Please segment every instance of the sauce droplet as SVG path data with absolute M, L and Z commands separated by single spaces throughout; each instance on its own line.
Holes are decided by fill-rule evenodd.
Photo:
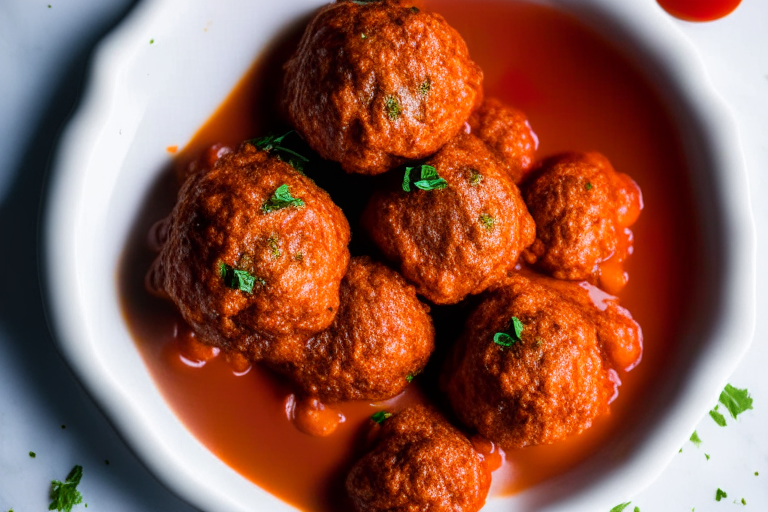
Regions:
M 713 21 L 725 17 L 735 10 L 741 2 L 741 0 L 658 0 L 658 3 L 670 14 L 680 19 L 687 21 L 700 22 Z
M 330 407 L 325 406 L 322 402 L 314 398 L 297 399 L 296 395 L 290 395 L 286 400 L 286 413 L 297 429 L 306 434 L 317 437 L 325 437 L 333 433 L 337 428 L 345 419 L 340 412 Z

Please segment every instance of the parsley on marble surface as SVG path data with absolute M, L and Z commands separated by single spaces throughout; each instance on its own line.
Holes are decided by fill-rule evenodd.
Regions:
M 48 510 L 53 510 L 61 512 L 71 512 L 73 506 L 82 503 L 82 495 L 77 489 L 83 474 L 83 468 L 79 465 L 75 465 L 63 482 L 54 479 L 51 483 L 50 497 L 51 501 Z

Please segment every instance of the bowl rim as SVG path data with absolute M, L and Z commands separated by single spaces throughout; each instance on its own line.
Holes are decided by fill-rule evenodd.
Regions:
M 754 330 L 756 295 L 756 233 L 751 211 L 748 179 L 736 125 L 730 111 L 712 83 L 695 47 L 656 2 L 616 2 L 612 0 L 544 0 L 539 2 L 573 13 L 599 32 L 597 21 L 609 21 L 614 29 L 619 28 L 664 66 L 670 80 L 686 93 L 689 108 L 695 112 L 708 140 L 717 197 L 721 204 L 720 219 L 728 243 L 722 247 L 727 264 L 723 286 L 725 308 L 710 336 L 714 341 L 703 351 L 675 402 L 675 414 L 660 420 L 656 434 L 645 445 L 642 453 L 631 456 L 614 474 L 569 499 L 568 510 L 594 510 L 631 497 L 651 483 L 662 472 L 711 405 L 751 343 Z M 87 168 L 95 162 L 93 142 L 110 117 L 121 72 L 137 44 L 144 44 L 146 29 L 164 10 L 182 0 L 144 0 L 95 48 L 81 102 L 57 143 L 46 186 L 40 238 L 40 272 L 47 318 L 57 348 L 94 401 L 139 460 L 174 494 L 202 510 L 249 510 L 248 506 L 223 493 L 218 487 L 195 477 L 195 471 L 186 465 L 182 454 L 177 454 L 141 428 L 142 415 L 135 403 L 128 399 L 87 341 L 92 337 L 77 279 L 74 237 L 68 237 L 81 202 L 73 206 L 72 197 L 79 198 Z M 563 510 L 560 503 L 541 510 Z M 278 500 L 265 497 L 266 503 L 278 504 Z M 499 509 L 489 501 L 489 509 Z

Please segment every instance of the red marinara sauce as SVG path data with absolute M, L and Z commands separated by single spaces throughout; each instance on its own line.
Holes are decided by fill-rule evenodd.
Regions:
M 725 17 L 735 10 L 740 4 L 742 0 L 658 0 L 658 2 L 667 12 L 676 17 L 685 21 L 702 22 L 713 21 Z
M 514 494 L 574 468 L 634 420 L 633 404 L 654 397 L 653 382 L 674 353 L 696 269 L 696 231 L 679 137 L 659 97 L 640 72 L 607 42 L 570 16 L 549 7 L 529 3 L 494 0 L 426 0 L 425 7 L 441 14 L 466 38 L 472 57 L 484 70 L 486 96 L 498 98 L 524 111 L 540 141 L 539 159 L 565 150 L 603 152 L 618 171 L 629 174 L 643 190 L 645 209 L 634 227 L 635 251 L 625 265 L 631 279 L 619 297 L 643 328 L 645 340 L 643 362 L 630 373 L 621 373 L 622 386 L 609 416 L 599 418 L 587 432 L 559 443 L 508 452 L 498 460 L 490 497 Z M 151 225 L 171 212 L 178 188 L 172 168 L 160 177 L 126 247 L 119 276 L 125 317 L 152 377 L 172 410 L 201 443 L 244 477 L 302 510 L 318 512 L 351 510 L 344 491 L 344 478 L 365 444 L 370 415 L 381 409 L 397 410 L 410 403 L 442 402 L 436 384 L 442 348 L 452 345 L 462 324 L 445 325 L 448 318 L 465 314 L 461 306 L 433 310 L 437 332 L 435 359 L 402 395 L 382 404 L 348 403 L 339 407 L 344 419 L 329 437 L 312 437 L 300 432 L 289 420 L 291 385 L 258 366 L 239 367 L 220 355 L 200 364 L 190 364 L 190 358 L 207 359 L 190 353 L 188 329 L 171 303 L 148 295 L 142 283 L 154 256 L 145 242 Z M 218 142 L 235 147 L 240 141 L 283 129 L 276 111 L 282 66 L 298 42 L 299 32 L 268 48 L 198 133 L 176 156 L 176 165 L 184 165 Z M 344 209 L 345 196 L 334 189 L 335 181 L 349 180 L 358 197 L 370 178 L 347 176 L 335 168 L 314 170 L 313 176 Z M 345 211 L 355 232 L 359 214 L 351 207 Z

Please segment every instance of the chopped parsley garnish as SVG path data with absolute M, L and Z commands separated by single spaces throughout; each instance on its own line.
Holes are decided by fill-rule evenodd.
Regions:
M 727 493 L 721 489 L 719 487 L 716 492 L 716 496 L 715 497 L 716 501 L 720 502 L 722 498 L 727 498 Z
M 303 261 L 304 257 L 304 256 L 303 252 L 299 252 L 294 255 L 294 259 L 297 261 Z
M 616 506 L 611 509 L 610 512 L 621 512 L 629 506 L 631 502 L 627 502 Z
M 727 408 L 731 416 L 736 419 L 738 415 L 748 410 L 754 409 L 752 406 L 753 400 L 746 389 L 741 389 L 733 387 L 731 384 L 727 384 L 724 389 L 719 398 L 719 402 Z
M 712 418 L 719 426 L 724 427 L 726 426 L 726 421 L 723 415 L 718 412 L 718 406 L 715 406 L 715 408 L 709 411 L 709 414 Z
M 697 448 L 701 446 L 702 442 L 697 433 L 697 431 L 695 431 L 690 435 L 690 440 Z
M 406 380 L 409 384 L 410 383 L 413 381 L 414 377 L 413 375 L 409 374 L 406 376 Z
M 303 207 L 305 204 L 303 200 L 299 198 L 295 198 L 291 196 L 289 188 L 287 184 L 280 185 L 273 194 L 262 206 L 261 210 L 266 213 L 273 212 L 288 207 L 293 206 L 299 208 Z
M 416 14 L 420 12 L 420 10 L 415 6 L 410 7 L 410 9 L 411 12 Z
M 282 255 L 282 251 L 279 247 L 279 236 L 276 234 L 269 237 L 267 241 L 270 249 L 271 254 L 274 259 L 278 259 Z
M 252 295 L 254 286 L 257 280 L 263 287 L 265 284 L 264 280 L 253 275 L 245 270 L 235 269 L 223 262 L 221 262 L 219 268 L 220 275 L 224 281 L 224 284 L 229 288 L 242 291 Z
M 82 495 L 77 489 L 82 477 L 83 469 L 81 465 L 76 465 L 70 472 L 63 483 L 54 479 L 51 483 L 50 497 L 51 501 L 48 510 L 54 510 L 62 512 L 71 512 L 73 506 L 82 503 Z
M 152 39 L 154 38 L 150 39 L 149 43 L 150 45 L 154 43 L 154 39 Z
M 361 39 L 366 39 L 367 37 L 368 36 L 364 33 L 361 33 Z
M 258 149 L 268 152 L 274 151 L 278 153 L 278 158 L 282 159 L 281 152 L 290 155 L 287 161 L 290 165 L 299 171 L 303 171 L 303 163 L 308 162 L 309 159 L 292 150 L 281 145 L 285 138 L 295 132 L 292 130 L 280 136 L 269 135 L 249 140 L 246 142 L 251 144 Z
M 36 457 L 36 453 L 32 451 L 29 452 L 29 457 L 34 458 Z
M 589 181 L 587 184 L 586 182 L 585 189 L 588 191 L 592 190 L 593 186 Z
M 382 423 L 393 415 L 394 414 L 384 411 L 379 411 L 375 413 L 369 418 L 373 421 L 378 424 L 382 424 Z
M 706 453 L 705 454 L 706 460 L 710 460 L 710 455 Z
M 447 182 L 437 174 L 435 167 L 426 164 L 420 166 L 420 179 L 412 184 L 423 191 L 440 190 L 447 187 Z M 414 167 L 406 167 L 402 187 L 405 192 L 411 192 L 411 171 L 415 169 Z
M 741 501 L 742 505 L 746 505 L 746 502 L 745 498 L 742 498 Z
M 385 109 L 388 117 L 392 120 L 398 119 L 402 112 L 402 108 L 398 99 L 394 96 L 389 95 L 385 100 Z
M 522 340 L 522 334 L 524 326 L 521 320 L 516 317 L 512 317 L 509 328 L 506 330 L 509 332 L 499 332 L 495 333 L 493 340 L 495 344 L 505 347 L 510 347 L 515 343 Z
M 754 474 L 754 476 L 759 476 L 759 472 L 757 471 L 755 471 Z
M 479 219 L 483 224 L 488 231 L 493 231 L 495 223 L 495 219 L 487 213 L 484 213 L 479 216 Z
M 419 87 L 419 93 L 423 96 L 428 96 L 431 89 L 431 87 L 432 83 L 430 78 L 427 78 Z
M 470 169 L 470 177 L 469 182 L 471 186 L 476 186 L 480 184 L 483 180 L 483 176 L 480 172 L 475 169 Z
M 637 507 L 634 507 L 634 512 L 640 512 L 640 511 L 639 507 L 635 506 Z

